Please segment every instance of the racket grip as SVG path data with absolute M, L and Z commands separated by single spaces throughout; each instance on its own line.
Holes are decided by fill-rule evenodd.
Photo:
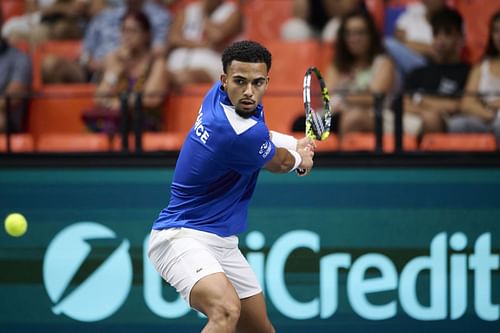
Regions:
M 307 172 L 305 171 L 307 170 L 298 168 L 297 170 L 296 168 L 296 173 L 299 175 L 303 175 Z

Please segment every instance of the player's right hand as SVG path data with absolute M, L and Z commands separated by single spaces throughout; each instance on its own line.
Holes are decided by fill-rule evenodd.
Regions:
M 310 138 L 306 136 L 302 138 L 297 140 L 297 146 L 296 148 L 297 150 L 306 148 L 307 147 L 308 147 L 314 151 L 315 147 L 316 149 L 316 144 L 313 139 Z

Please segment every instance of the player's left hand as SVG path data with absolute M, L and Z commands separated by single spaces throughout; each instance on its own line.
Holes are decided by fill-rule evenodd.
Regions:
M 313 160 L 314 155 L 314 151 L 311 147 L 311 145 L 307 145 L 304 149 L 299 149 L 298 152 L 301 156 L 302 157 L 302 161 L 298 168 L 297 169 L 297 175 L 300 176 L 305 176 L 309 174 L 312 168 L 314 163 Z
M 306 147 L 312 151 L 316 148 L 316 143 L 311 138 L 307 137 L 303 137 L 303 138 L 297 140 L 297 146 L 296 151 L 306 149 Z

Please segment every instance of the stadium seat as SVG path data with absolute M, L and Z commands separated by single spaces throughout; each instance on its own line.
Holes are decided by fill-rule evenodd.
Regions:
M 85 84 L 71 85 L 67 86 L 57 85 L 57 87 L 48 87 L 43 94 L 40 94 L 31 99 L 28 117 L 28 126 L 29 130 L 35 137 L 43 133 L 81 133 L 85 131 L 85 126 L 81 118 L 82 111 L 86 108 L 90 107 L 94 105 L 93 96 L 95 89 L 95 85 Z
M 42 81 L 42 63 L 44 58 L 48 55 L 53 55 L 63 57 L 71 60 L 75 60 L 79 57 L 81 50 L 81 40 L 72 40 L 68 41 L 48 41 L 38 45 L 34 48 L 33 53 L 32 65 L 33 67 L 33 89 L 37 92 L 41 90 L 45 86 Z
M 271 1 L 267 0 L 252 0 L 250 1 L 245 1 L 244 9 L 245 19 L 245 34 L 246 38 L 263 43 L 267 45 L 268 41 L 279 40 L 281 39 L 281 26 L 292 14 L 292 0 L 275 0 Z
M 420 150 L 425 151 L 458 151 L 491 152 L 496 151 L 496 142 L 493 134 L 467 134 L 445 133 L 437 133 L 433 134 L 425 134 L 420 145 Z
M 473 63 L 479 61 L 484 52 L 487 42 L 489 30 L 489 23 L 492 16 L 496 11 L 500 10 L 500 1 L 468 0 L 455 0 L 455 6 L 462 15 L 465 23 L 465 29 L 467 60 Z
M 326 78 L 327 72 L 330 67 L 333 63 L 333 59 L 335 52 L 335 44 L 333 43 L 321 43 L 319 47 L 319 54 L 317 62 L 317 66 L 318 68 L 321 72 L 324 78 Z
M 368 10 L 374 19 L 374 20 L 379 31 L 381 32 L 383 31 L 385 16 L 385 5 L 384 1 L 376 0 L 365 0 L 365 4 Z
M 180 150 L 185 138 L 185 133 L 143 133 L 143 151 L 176 151 Z
M 269 129 L 284 133 L 292 134 L 294 121 L 304 116 L 304 107 L 301 87 L 298 92 L 293 95 L 269 93 L 265 95 L 263 99 L 264 111 L 266 123 Z
M 340 140 L 340 150 L 349 152 L 360 151 L 375 151 L 375 136 L 373 133 L 369 133 L 353 132 L 344 135 Z M 394 152 L 395 148 L 394 134 L 385 134 L 383 137 L 383 151 L 387 153 Z M 415 136 L 409 135 L 403 135 L 403 150 L 408 151 L 413 151 L 417 149 L 417 141 Z
M 17 152 L 15 153 L 24 152 L 34 152 L 34 142 L 33 138 L 31 134 L 24 133 L 22 134 L 12 134 L 10 138 L 10 144 L 11 152 Z M 7 139 L 4 134 L 0 134 L 0 152 L 7 152 Z
M 211 84 L 194 84 L 184 87 L 181 92 L 170 95 L 167 99 L 164 110 L 164 117 L 165 123 L 164 127 L 169 132 L 186 134 L 189 129 L 194 125 L 195 121 L 203 100 L 203 98 L 210 88 Z
M 0 3 L 2 9 L 4 22 L 11 18 L 11 17 L 23 15 L 25 12 L 25 1 L 19 0 L 1 0 Z
M 105 152 L 110 150 L 110 146 L 108 137 L 106 134 L 84 133 L 79 134 L 73 133 L 44 133 L 39 136 L 37 141 L 36 150 L 39 152 Z
M 11 44 L 14 48 L 16 48 L 27 55 L 30 55 L 31 49 L 29 42 L 21 40 L 17 41 L 16 41 Z
M 304 74 L 308 68 L 312 66 L 321 67 L 320 48 L 320 43 L 313 40 L 296 42 L 280 41 L 269 41 L 266 45 L 274 57 L 270 73 L 270 80 L 268 92 L 293 93 L 302 94 Z
M 145 132 L 142 136 L 142 150 L 147 152 L 158 151 L 179 151 L 185 139 L 186 133 L 164 132 Z M 122 139 L 120 135 L 116 135 L 113 139 L 112 147 L 114 151 L 122 151 Z M 131 152 L 135 151 L 135 135 L 130 135 L 128 139 L 128 148 Z

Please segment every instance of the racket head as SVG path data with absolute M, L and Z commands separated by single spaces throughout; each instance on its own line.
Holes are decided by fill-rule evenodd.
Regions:
M 315 67 L 311 67 L 307 69 L 304 77 L 303 88 L 303 95 L 305 114 L 306 118 L 305 121 L 306 135 L 312 139 L 321 141 L 327 139 L 330 133 L 332 114 L 330 104 L 330 99 L 329 92 L 319 69 Z

